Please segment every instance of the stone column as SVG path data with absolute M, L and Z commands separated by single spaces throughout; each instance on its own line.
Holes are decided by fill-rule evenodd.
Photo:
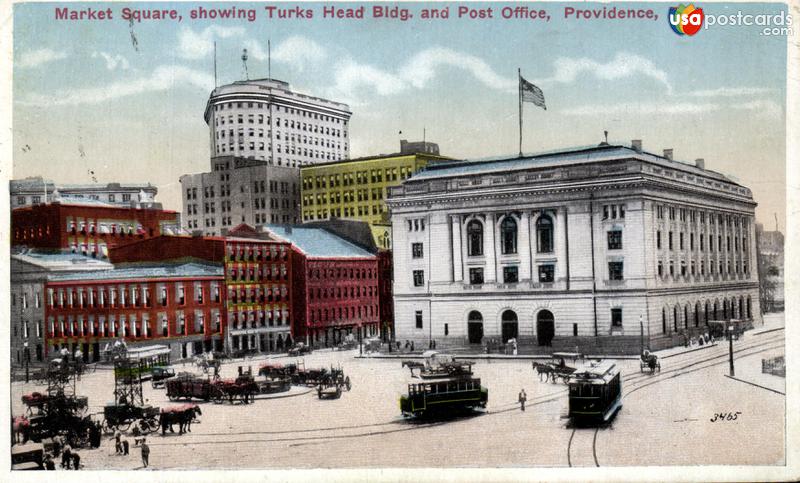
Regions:
M 484 234 L 485 238 L 484 243 L 484 254 L 486 261 L 485 270 L 484 268 L 485 283 L 495 283 L 497 279 L 496 274 L 496 256 L 495 217 L 495 213 L 488 213 L 484 225 Z
M 522 213 L 520 226 L 518 233 L 518 251 L 520 259 L 519 276 L 520 282 L 530 281 L 531 277 L 531 264 L 532 248 L 530 232 L 530 211 L 526 211 Z
M 452 264 L 451 268 L 452 272 L 452 280 L 455 282 L 459 282 L 463 281 L 462 243 L 462 229 L 460 219 L 460 215 L 451 215 L 451 220 L 452 260 Z M 428 256 L 432 256 L 432 247 L 428 247 Z
M 558 286 L 564 285 L 559 281 L 563 279 L 565 285 L 567 276 L 566 261 L 567 257 L 566 244 L 566 225 L 565 218 L 566 206 L 559 208 L 556 213 L 555 228 L 555 253 L 557 258 L 556 267 L 556 279 L 559 283 Z

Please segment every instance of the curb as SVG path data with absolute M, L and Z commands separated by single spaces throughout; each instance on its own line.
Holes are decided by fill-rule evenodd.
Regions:
M 312 392 L 314 388 L 307 387 L 302 389 L 298 392 L 292 393 L 291 389 L 285 393 L 278 393 L 271 395 L 256 396 L 254 399 L 257 400 L 267 400 L 285 398 L 301 396 Z

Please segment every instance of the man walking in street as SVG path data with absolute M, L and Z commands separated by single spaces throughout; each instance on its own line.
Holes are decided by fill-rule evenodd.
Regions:
M 147 438 L 146 438 L 142 440 L 142 463 L 146 469 L 148 464 L 150 464 L 150 446 L 147 445 Z
M 527 398 L 526 394 L 524 389 L 521 389 L 520 394 L 519 392 L 518 400 L 520 404 L 521 409 L 524 413 L 525 409 L 525 405 Z

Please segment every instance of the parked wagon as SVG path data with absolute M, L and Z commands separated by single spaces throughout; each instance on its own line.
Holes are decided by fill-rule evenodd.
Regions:
M 532 368 L 538 373 L 540 380 L 548 381 L 555 383 L 560 379 L 565 384 L 567 384 L 571 375 L 575 372 L 576 368 L 566 364 L 566 359 L 569 358 L 575 361 L 583 357 L 580 353 L 553 353 L 551 361 L 544 363 L 532 362 Z
M 225 380 L 217 380 L 212 382 L 212 392 L 211 397 L 214 402 L 220 404 L 226 400 L 233 404 L 237 400 L 241 401 L 245 404 L 252 402 L 255 396 L 259 391 L 259 386 L 251 375 L 246 373 L 239 376 L 234 380 L 227 379 Z
M 288 350 L 288 355 L 291 357 L 296 357 L 305 354 L 310 354 L 312 351 L 312 347 L 302 342 L 299 342 Z
M 139 428 L 141 433 L 146 434 L 157 429 L 158 425 L 159 408 L 148 405 L 140 406 L 125 404 L 108 404 L 104 407 L 103 414 L 104 418 L 102 424 L 103 431 L 107 433 L 112 433 L 116 431 L 126 431 L 134 425 Z
M 173 401 L 180 399 L 200 399 L 208 402 L 212 397 L 214 393 L 213 383 L 209 379 L 192 376 L 183 375 L 170 379 L 166 381 L 167 397 Z
M 314 368 L 308 369 L 301 363 L 297 368 L 296 372 L 291 377 L 292 383 L 297 385 L 316 386 L 325 381 L 329 374 L 327 369 L 323 368 Z
M 151 371 L 151 384 L 153 388 L 164 387 L 167 380 L 175 377 L 175 370 L 171 367 L 153 367 Z
M 317 391 L 319 399 L 338 399 L 342 394 L 343 390 L 350 391 L 352 386 L 349 376 L 345 376 L 342 368 L 340 367 L 335 368 L 331 366 L 331 370 L 324 375 L 321 382 L 317 385 Z

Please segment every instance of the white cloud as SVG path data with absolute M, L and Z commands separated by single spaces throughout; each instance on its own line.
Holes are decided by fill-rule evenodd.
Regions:
M 700 114 L 706 113 L 720 109 L 719 105 L 708 103 L 651 103 L 620 104 L 590 104 L 561 110 L 560 112 L 567 115 L 584 116 L 609 115 L 667 115 Z
M 541 81 L 546 82 L 572 83 L 582 74 L 588 74 L 598 79 L 605 80 L 615 80 L 639 75 L 652 78 L 665 86 L 669 92 L 673 91 L 666 72 L 660 69 L 650 60 L 635 54 L 620 52 L 609 62 L 603 63 L 587 58 L 557 58 L 554 64 L 556 70 L 551 78 Z
M 26 105 L 71 105 L 96 104 L 120 98 L 147 92 L 161 91 L 190 85 L 209 90 L 213 89 L 214 85 L 213 76 L 184 66 L 174 65 L 163 65 L 156 68 L 149 76 L 92 87 L 55 92 L 51 94 L 32 94 L 20 102 Z
M 22 68 L 30 68 L 37 67 L 50 62 L 63 59 L 67 57 L 66 53 L 62 52 L 58 52 L 48 48 L 44 48 L 27 52 L 20 54 L 19 59 L 15 62 L 15 67 Z
M 417 88 L 423 88 L 434 78 L 441 67 L 451 67 L 461 69 L 466 71 L 479 81 L 488 86 L 499 89 L 517 89 L 517 79 L 508 79 L 499 75 L 482 59 L 478 57 L 446 48 L 435 47 L 421 51 L 411 58 L 400 71 L 402 78 Z
M 306 37 L 294 35 L 289 37 L 276 46 L 272 54 L 272 58 L 279 62 L 287 64 L 301 72 L 310 64 L 317 64 L 323 61 L 327 56 L 327 52 L 325 48 L 318 43 Z
M 244 45 L 248 52 L 249 57 L 257 60 L 262 61 L 267 60 L 268 55 L 267 53 L 259 42 L 255 40 L 249 39 L 244 42 Z
M 693 91 L 688 93 L 689 95 L 697 97 L 734 97 L 760 95 L 772 92 L 771 89 L 756 87 L 719 87 L 721 88 Z
M 214 40 L 235 37 L 240 37 L 244 35 L 245 29 L 241 27 L 224 27 L 213 25 L 206 28 L 200 32 L 196 32 L 188 27 L 183 27 L 178 35 L 178 54 L 181 58 L 196 60 L 212 55 L 214 47 Z
M 120 54 L 112 55 L 105 52 L 93 52 L 91 57 L 94 58 L 101 57 L 105 60 L 106 64 L 106 68 L 109 70 L 114 70 L 118 67 L 123 70 L 127 70 L 130 66 L 128 60 Z
M 349 97 L 366 87 L 371 87 L 378 95 L 389 95 L 399 93 L 407 88 L 405 82 L 397 76 L 393 74 L 371 66 L 349 60 L 340 64 L 334 69 L 335 89 L 345 96 Z

